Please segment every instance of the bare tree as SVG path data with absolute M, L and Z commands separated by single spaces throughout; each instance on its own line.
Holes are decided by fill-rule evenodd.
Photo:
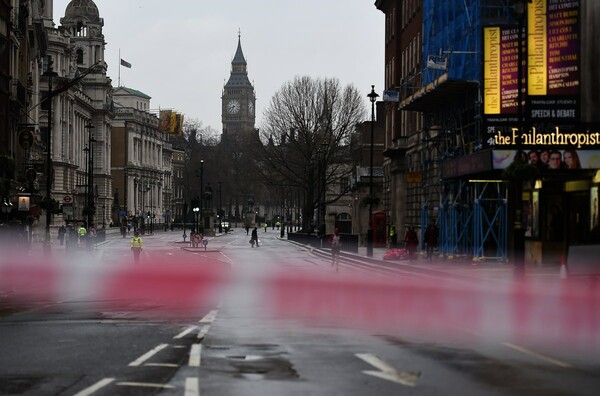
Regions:
M 265 113 L 261 136 L 266 143 L 261 161 L 261 170 L 271 184 L 278 184 L 283 188 L 292 187 L 301 191 L 304 198 L 302 211 L 303 215 L 303 230 L 309 230 L 314 211 L 318 206 L 323 187 L 335 182 L 352 171 L 349 161 L 352 139 L 357 124 L 363 121 L 366 113 L 362 97 L 357 89 L 351 85 L 342 88 L 337 79 L 316 79 L 305 76 L 286 83 L 273 97 Z M 335 201 L 338 197 L 332 197 L 329 202 Z

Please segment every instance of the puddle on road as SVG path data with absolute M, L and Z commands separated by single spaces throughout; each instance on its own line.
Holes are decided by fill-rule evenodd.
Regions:
M 231 373 L 234 377 L 253 381 L 260 380 L 267 380 L 298 379 L 299 375 L 289 360 L 283 356 L 289 353 L 282 351 L 279 345 L 271 344 L 246 344 L 228 347 L 222 346 L 213 346 L 208 348 L 218 350 L 228 350 L 229 353 L 220 357 L 230 367 L 234 369 Z
M 0 394 L 5 395 L 13 395 L 24 394 L 28 392 L 36 387 L 45 380 L 45 378 L 39 377 L 0 377 Z

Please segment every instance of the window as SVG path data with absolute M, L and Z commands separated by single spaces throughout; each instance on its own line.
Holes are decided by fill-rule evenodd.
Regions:
M 83 64 L 83 50 L 81 49 L 77 49 L 76 53 L 76 57 L 77 59 L 76 61 L 79 65 Z
M 341 177 L 340 180 L 340 194 L 345 194 L 349 192 L 350 188 L 350 182 L 348 177 Z

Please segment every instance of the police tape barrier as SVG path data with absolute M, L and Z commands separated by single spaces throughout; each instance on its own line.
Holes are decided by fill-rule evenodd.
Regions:
M 463 337 L 467 335 L 486 341 L 542 343 L 561 348 L 575 348 L 587 351 L 600 351 L 600 284 L 592 282 L 560 281 L 548 282 L 492 283 L 407 275 L 385 277 L 347 271 L 338 274 L 330 272 L 299 272 L 286 265 L 286 271 L 253 279 L 261 293 L 260 306 L 269 308 L 278 317 L 304 321 L 309 325 L 325 323 L 353 327 L 371 332 L 380 330 L 401 336 Z M 104 311 L 120 311 L 138 308 L 149 316 L 170 316 L 195 315 L 200 308 L 215 304 L 230 279 L 230 264 L 208 256 L 181 254 L 177 256 L 159 256 L 135 264 L 132 259 L 93 261 L 88 255 L 57 263 L 49 258 L 18 255 L 0 255 L 0 295 L 24 304 L 66 301 L 95 301 L 92 308 Z
M 194 316 L 203 308 L 216 304 L 220 289 L 226 282 L 231 273 L 229 264 L 213 258 L 183 255 L 173 257 L 157 255 L 154 259 L 146 258 L 140 263 L 134 263 L 133 259 L 109 260 L 82 255 L 59 261 L 55 261 L 41 257 L 17 255 L 0 258 L 0 303 L 9 303 L 14 306 L 28 307 L 34 305 L 65 302 L 82 303 L 86 308 L 107 312 L 117 312 L 135 310 L 145 317 L 169 317 Z
M 302 319 L 309 325 L 330 323 L 373 331 L 384 331 L 399 335 L 413 336 L 454 337 L 464 339 L 465 335 L 485 341 L 517 341 L 545 344 L 560 348 L 578 348 L 586 350 L 600 350 L 600 287 L 593 283 L 543 282 L 498 283 L 492 286 L 478 282 L 460 282 L 451 280 L 404 276 L 391 279 L 371 276 L 364 273 L 342 275 L 285 272 L 273 277 L 267 284 L 269 288 L 267 301 L 275 314 L 281 318 Z

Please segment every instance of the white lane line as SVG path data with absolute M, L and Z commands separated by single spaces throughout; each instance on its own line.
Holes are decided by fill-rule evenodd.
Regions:
M 375 355 L 363 353 L 359 353 L 354 355 L 371 365 L 380 370 L 381 371 L 366 370 L 368 371 L 361 371 L 365 374 L 401 384 L 405 386 L 415 387 L 417 381 L 421 374 L 419 371 L 413 372 L 403 371 L 399 371 L 394 368 Z
M 87 396 L 91 395 L 98 390 L 114 381 L 116 379 L 114 378 L 104 378 L 93 385 L 77 393 L 75 396 Z
M 135 360 L 130 363 L 129 362 L 129 366 L 139 366 L 151 357 L 160 351 L 168 346 L 168 344 L 161 344 L 149 351 Z
M 355 354 L 356 356 L 371 365 L 383 372 L 391 372 L 396 371 L 393 367 L 389 365 L 385 362 L 375 355 L 371 354 L 359 353 L 360 354 Z
M 573 367 L 571 364 L 540 354 L 520 346 L 510 343 L 506 342 L 501 344 L 525 354 L 536 358 L 551 364 L 564 368 L 569 368 Z
M 203 324 L 209 324 L 213 322 L 216 318 L 216 316 L 218 311 L 217 310 L 213 310 L 211 311 L 199 321 L 199 323 Z
M 171 363 L 145 363 L 144 366 L 159 367 L 163 367 L 176 368 L 180 367 L 180 365 Z
M 166 384 L 148 383 L 136 382 L 119 382 L 114 385 L 122 386 L 137 387 L 162 388 L 160 389 L 175 389 L 175 386 L 170 385 Z
M 180 333 L 173 337 L 173 339 L 179 339 L 184 337 L 195 330 L 196 328 L 197 330 L 197 326 L 191 326 L 189 327 Z
M 200 395 L 199 388 L 199 382 L 198 377 L 188 377 L 190 378 L 186 378 L 185 387 L 185 391 L 184 396 L 198 396 Z
M 200 367 L 201 357 L 201 351 L 202 347 L 201 344 L 193 344 L 190 351 L 190 355 L 188 365 L 191 367 Z
M 210 328 L 210 326 L 204 326 L 199 332 L 196 339 L 203 340 Z

